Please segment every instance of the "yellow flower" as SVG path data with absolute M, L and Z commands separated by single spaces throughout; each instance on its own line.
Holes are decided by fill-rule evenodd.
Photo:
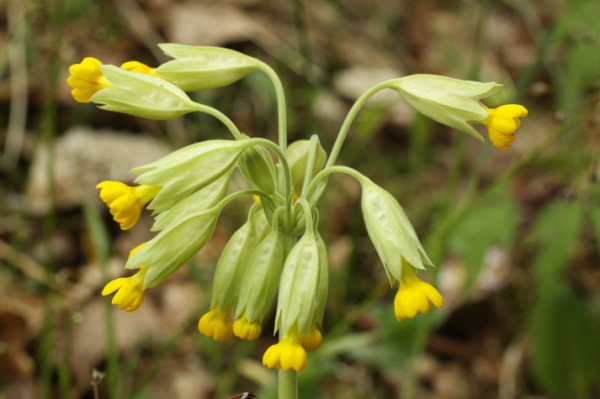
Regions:
M 305 349 L 309 351 L 313 351 L 317 349 L 321 346 L 323 338 L 322 339 L 322 334 L 315 323 L 314 323 L 309 333 L 300 337 L 301 344 Z
M 297 334 L 288 334 L 283 337 L 280 342 L 269 347 L 263 356 L 263 365 L 272 368 L 287 370 L 293 369 L 298 372 L 302 372 L 307 367 L 307 354 L 301 343 L 300 339 Z
M 149 66 L 138 61 L 129 61 L 122 64 L 121 67 L 122 69 L 127 70 L 133 72 L 151 75 L 163 78 L 155 72 L 155 68 L 149 67 Z
M 244 315 L 234 321 L 233 326 L 233 332 L 235 336 L 241 339 L 250 340 L 256 340 L 260 336 L 261 330 L 261 325 L 257 322 L 250 323 L 247 319 L 245 315 Z
M 519 117 L 526 117 L 528 114 L 528 110 L 521 105 L 515 104 L 508 104 L 492 109 L 488 109 L 488 117 L 484 120 L 482 122 L 487 128 L 490 140 L 497 148 L 504 151 L 508 151 L 510 149 L 510 145 L 515 139 L 515 132 L 520 125 Z
M 73 89 L 71 93 L 75 100 L 82 103 L 89 103 L 92 95 L 101 90 L 113 86 L 103 74 L 99 67 L 103 64 L 98 59 L 91 57 L 85 57 L 80 64 L 74 64 L 69 67 L 69 71 L 71 75 L 67 80 L 68 85 L 72 87 Z
M 412 318 L 416 316 L 418 312 L 427 313 L 433 304 L 439 308 L 443 306 L 444 300 L 440 293 L 432 286 L 416 277 L 413 267 L 403 260 L 402 268 L 401 281 L 394 303 L 394 308 L 397 319 L 401 321 L 406 318 Z
M 143 284 L 144 278 L 149 266 L 140 267 L 140 271 L 133 275 L 133 276 L 115 279 L 106 284 L 102 292 L 102 296 L 107 296 L 117 291 L 111 302 L 112 304 L 117 305 L 121 309 L 130 312 L 138 309 L 144 300 L 145 292 L 143 288 Z M 129 258 L 147 244 L 144 242 L 130 251 Z
M 127 230 L 132 228 L 137 222 L 141 214 L 143 208 L 149 201 L 153 199 L 161 188 L 157 186 L 141 185 L 134 187 L 115 181 L 103 181 L 95 187 L 100 189 L 100 198 L 106 203 L 109 208 L 114 220 L 120 224 L 122 230 Z
M 217 341 L 226 341 L 231 338 L 233 332 L 232 323 L 230 318 L 229 311 L 224 311 L 218 308 L 214 308 L 202 316 L 198 324 L 198 328 L 200 333 Z

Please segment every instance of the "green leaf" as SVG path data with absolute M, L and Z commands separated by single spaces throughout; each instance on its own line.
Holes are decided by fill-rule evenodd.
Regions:
M 468 281 L 472 282 L 480 271 L 485 256 L 490 247 L 497 245 L 510 250 L 513 242 L 518 220 L 518 206 L 508 194 L 505 187 L 501 187 L 497 194 L 491 199 L 472 209 L 459 221 L 449 237 L 449 247 L 459 255 L 466 264 L 468 272 Z
M 539 247 L 539 251 L 533 262 L 533 272 L 539 279 L 552 279 L 561 275 L 571 263 L 572 256 L 582 227 L 583 213 L 582 207 L 578 201 L 571 201 L 557 200 L 545 207 L 536 220 L 528 238 L 528 242 Z
M 571 398 L 583 399 L 591 397 L 591 390 L 600 375 L 600 329 L 583 301 L 563 282 L 557 280 L 549 284 L 544 284 L 538 297 L 532 309 L 531 321 L 532 362 L 534 374 L 541 385 L 551 393 Z

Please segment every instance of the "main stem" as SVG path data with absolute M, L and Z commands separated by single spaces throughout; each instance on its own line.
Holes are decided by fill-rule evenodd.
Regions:
M 297 399 L 298 395 L 297 388 L 297 374 L 295 370 L 284 370 L 280 369 L 278 372 L 278 399 Z M 288 233 L 282 233 L 282 240 L 284 256 L 284 263 L 296 242 L 296 238 Z

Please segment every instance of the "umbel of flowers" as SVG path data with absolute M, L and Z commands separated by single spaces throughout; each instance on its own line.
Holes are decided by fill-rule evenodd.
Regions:
M 386 88 L 395 90 L 417 110 L 435 120 L 483 140 L 472 124 L 484 124 L 492 143 L 501 150 L 508 150 L 526 110 L 522 105 L 510 104 L 491 110 L 479 101 L 499 91 L 499 84 L 459 80 L 436 75 L 413 75 L 385 81 L 372 87 L 352 107 L 329 154 L 322 147 L 317 136 L 287 145 L 285 99 L 279 78 L 269 66 L 257 59 L 223 48 L 161 44 L 161 49 L 174 59 L 154 68 L 132 60 L 119 67 L 104 64 L 90 57 L 70 67 L 69 83 L 76 101 L 97 103 L 102 109 L 153 119 L 169 119 L 193 112 L 204 112 L 220 120 L 233 135 L 233 139 L 211 140 L 189 145 L 149 164 L 135 168 L 130 172 L 138 174 L 133 187 L 120 182 L 106 181 L 99 183 L 100 195 L 123 230 L 133 228 L 145 207 L 153 211 L 155 237 L 132 251 L 125 268 L 138 271 L 131 276 L 113 280 L 106 285 L 102 295 L 114 294 L 112 303 L 127 311 L 134 311 L 142 304 L 145 291 L 160 284 L 190 260 L 210 240 L 222 209 L 233 200 L 244 196 L 250 206 L 246 223 L 235 232 L 224 249 L 216 267 L 210 308 L 199 320 L 198 328 L 201 333 L 218 341 L 228 340 L 233 336 L 252 341 L 260 336 L 270 303 L 276 298 L 275 331 L 279 333 L 279 342 L 266 350 L 262 361 L 267 367 L 302 372 L 307 366 L 307 351 L 318 349 L 322 342 L 321 330 L 328 289 L 328 266 L 326 245 L 318 232 L 318 201 L 326 191 L 329 174 L 346 173 L 356 178 L 362 187 L 361 206 L 367 230 L 391 284 L 399 283 L 394 303 L 395 315 L 399 321 L 443 305 L 443 298 L 435 288 L 417 277 L 417 271 L 433 266 L 401 206 L 392 195 L 356 170 L 334 165 L 354 117 L 369 97 Z M 230 85 L 253 71 L 265 72 L 273 83 L 278 105 L 278 143 L 242 134 L 233 122 L 217 109 L 192 101 L 186 92 Z M 229 181 L 236 168 L 247 179 L 250 189 L 230 192 Z

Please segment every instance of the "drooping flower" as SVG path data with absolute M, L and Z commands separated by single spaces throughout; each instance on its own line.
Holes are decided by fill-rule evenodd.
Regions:
M 100 189 L 100 197 L 106 203 L 109 208 L 114 220 L 120 224 L 122 230 L 127 230 L 132 228 L 138 221 L 143 208 L 161 189 L 157 186 L 141 185 L 133 187 L 117 181 L 104 181 L 95 186 Z
M 515 137 L 514 133 L 520 124 L 518 118 L 527 116 L 527 111 L 525 107 L 515 104 L 504 105 L 494 109 L 490 109 L 483 105 L 480 100 L 494 94 L 500 89 L 501 85 L 491 82 L 486 83 L 456 79 L 442 76 L 423 74 L 416 74 L 389 81 L 390 87 L 396 90 L 416 109 L 425 115 L 439 122 L 469 134 L 483 142 L 482 136 L 473 128 L 472 123 L 481 123 L 487 127 L 490 139 L 497 148 L 507 151 Z
M 497 148 L 504 151 L 508 151 L 510 149 L 510 145 L 515 139 L 515 132 L 520 125 L 519 117 L 526 117 L 528 114 L 528 110 L 521 105 L 515 104 L 508 104 L 497 107 L 499 108 L 488 109 L 488 117 L 481 122 L 486 126 L 490 140 Z
M 398 291 L 394 303 L 394 310 L 398 321 L 408 318 L 412 318 L 416 316 L 418 312 L 427 313 L 433 305 L 439 308 L 443 306 L 444 302 L 443 298 L 439 292 L 430 284 L 419 279 L 416 275 L 413 267 L 403 260 L 402 265 L 402 274 Z
M 67 80 L 67 82 L 73 89 L 71 93 L 75 100 L 81 103 L 89 103 L 92 96 L 99 91 L 113 86 L 111 82 L 105 77 L 100 68 L 102 62 L 95 58 L 91 57 L 85 57 L 81 63 L 72 65 L 68 68 L 71 75 Z
M 230 316 L 230 312 L 215 307 L 202 316 L 198 324 L 198 328 L 200 333 L 217 341 L 226 341 L 230 339 L 233 333 L 233 328 Z
M 263 357 L 263 364 L 268 367 L 301 372 L 306 368 L 307 363 L 306 346 L 310 349 L 320 346 L 318 334 L 313 331 L 315 320 L 321 320 L 321 302 L 324 298 L 319 281 L 324 278 L 321 272 L 321 267 L 325 261 L 320 250 L 320 239 L 315 230 L 308 230 L 292 249 L 285 262 L 281 276 L 275 324 L 276 330 L 280 332 L 281 339 L 278 343 L 268 348 Z
M 134 276 L 119 278 L 115 279 L 106 284 L 102 292 L 103 297 L 116 292 L 111 302 L 112 304 L 116 305 L 121 309 L 130 312 L 139 308 L 143 301 L 145 296 L 145 291 L 143 288 L 143 283 L 145 275 L 150 265 L 142 267 Z M 130 252 L 129 257 L 130 257 L 145 245 L 147 243 L 142 243 Z
M 244 275 L 239 287 L 239 293 L 236 305 L 234 328 L 234 334 L 239 338 L 251 340 L 258 338 L 261 332 L 260 324 L 268 310 L 273 296 L 277 288 L 278 279 L 283 265 L 283 249 L 280 232 L 276 226 L 269 233 L 256 247 L 247 263 Z
M 307 367 L 307 355 L 305 350 L 297 333 L 293 331 L 290 331 L 284 335 L 278 343 L 269 347 L 263 356 L 263 365 L 272 368 L 287 370 L 291 370 L 292 369 L 298 372 L 302 372 Z

